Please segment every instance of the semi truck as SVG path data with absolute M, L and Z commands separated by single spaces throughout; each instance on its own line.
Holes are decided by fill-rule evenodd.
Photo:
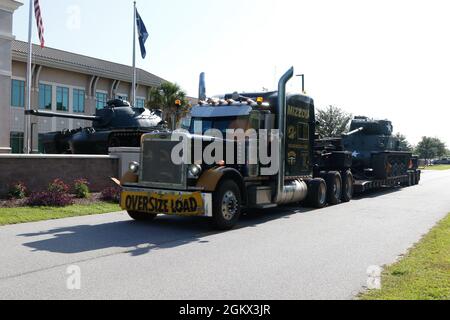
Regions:
M 294 74 L 294 68 L 290 68 L 279 80 L 277 91 L 270 92 L 225 94 L 222 99 L 206 99 L 203 80 L 200 87 L 200 103 L 191 110 L 191 120 L 187 131 L 150 133 L 142 136 L 140 161 L 131 163 L 130 168 L 119 183 L 122 187 L 121 206 L 136 221 L 149 221 L 155 219 L 159 214 L 185 216 L 209 217 L 216 229 L 223 230 L 233 229 L 246 209 L 268 209 L 283 205 L 296 204 L 317 208 L 352 201 L 356 180 L 352 171 L 354 165 L 352 152 L 327 141 L 316 139 L 316 119 L 313 99 L 303 94 L 288 94 L 285 87 Z M 216 150 L 214 155 L 220 157 L 213 162 L 204 162 L 196 147 L 200 146 L 201 151 L 211 149 L 212 145 L 225 140 L 227 147 L 231 139 L 210 135 L 211 130 L 222 132 L 230 130 L 254 131 L 258 134 L 240 141 L 232 139 L 232 156 L 228 147 Z M 240 151 L 250 155 L 254 148 L 259 150 L 266 148 L 273 162 L 269 163 L 258 154 L 254 160 L 246 156 L 240 158 L 245 161 L 237 161 Z M 181 162 L 174 161 L 173 156 L 178 153 L 183 156 Z M 176 148 L 183 144 L 181 152 Z M 274 163 L 276 168 L 271 170 Z

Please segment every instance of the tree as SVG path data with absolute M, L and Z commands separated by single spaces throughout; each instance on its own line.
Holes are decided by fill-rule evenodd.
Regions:
M 437 138 L 423 137 L 421 142 L 418 145 L 416 149 L 416 153 L 418 154 L 420 158 L 427 160 L 429 160 L 441 157 L 445 155 L 447 151 L 446 146 L 441 140 Z
M 413 147 L 412 146 L 407 140 L 406 136 L 405 136 L 400 133 L 398 133 L 394 136 L 399 140 L 400 144 L 400 150 L 403 151 L 413 151 Z
M 318 110 L 317 118 L 318 124 L 317 128 L 317 132 L 321 138 L 332 137 L 336 137 L 340 136 L 345 133 L 349 131 L 349 124 L 352 119 L 352 115 L 345 112 L 341 109 L 330 105 L 327 109 L 323 110 Z
M 176 126 L 176 123 L 185 115 L 188 110 L 189 106 L 189 102 L 187 98 L 187 94 L 182 90 L 178 84 L 167 82 L 163 82 L 159 87 L 150 89 L 149 96 L 149 101 L 146 106 L 150 109 L 162 109 L 164 113 L 164 120 L 168 122 L 172 127 L 173 130 Z

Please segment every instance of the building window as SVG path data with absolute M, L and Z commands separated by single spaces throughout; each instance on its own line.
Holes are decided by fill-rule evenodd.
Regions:
M 65 87 L 57 87 L 56 94 L 57 111 L 68 111 L 69 101 L 69 89 Z
M 85 111 L 85 92 L 84 90 L 74 89 L 73 92 L 73 109 L 75 113 L 84 113 Z
M 96 94 L 96 108 L 97 110 L 102 109 L 107 105 L 107 95 L 106 93 L 98 92 Z
M 136 107 L 139 108 L 145 108 L 145 99 L 143 99 L 137 98 L 136 101 Z
M 21 154 L 23 153 L 24 145 L 24 136 L 23 132 L 11 132 L 10 135 L 10 144 L 12 151 L 13 154 Z
M 39 107 L 40 109 L 44 109 L 51 110 L 52 106 L 52 88 L 50 85 L 40 84 L 39 87 Z
M 16 80 L 12 80 L 11 87 L 11 106 L 18 107 L 24 107 L 25 87 L 25 83 L 24 81 Z

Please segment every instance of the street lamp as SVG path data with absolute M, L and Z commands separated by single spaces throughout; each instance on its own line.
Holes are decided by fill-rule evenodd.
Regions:
M 301 77 L 302 79 L 302 93 L 305 94 L 306 94 L 305 89 L 305 75 L 303 74 L 298 74 L 300 75 L 296 75 L 296 77 Z

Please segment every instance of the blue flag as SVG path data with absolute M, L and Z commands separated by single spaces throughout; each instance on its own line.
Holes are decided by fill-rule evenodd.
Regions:
M 146 55 L 146 51 L 145 44 L 149 36 L 146 27 L 139 14 L 137 10 L 136 11 L 136 19 L 137 27 L 139 35 L 139 41 L 141 52 L 142 58 L 145 59 Z

